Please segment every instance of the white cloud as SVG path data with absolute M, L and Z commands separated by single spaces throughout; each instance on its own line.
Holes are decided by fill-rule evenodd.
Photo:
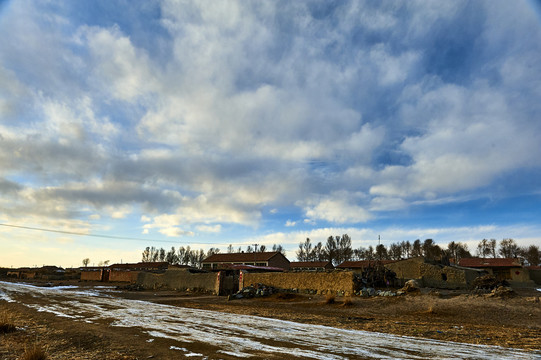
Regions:
M 292 227 L 296 226 L 296 222 L 295 221 L 287 220 L 285 224 L 286 227 Z
M 321 200 L 316 203 L 317 204 L 307 206 L 305 209 L 305 214 L 309 219 L 318 220 L 323 220 L 338 224 L 345 223 L 360 223 L 365 222 L 371 219 L 373 215 L 362 207 L 352 204 L 347 200 L 332 196 Z
M 94 63 L 94 70 L 97 77 L 96 81 L 109 91 L 111 96 L 123 100 L 131 100 L 150 91 L 155 90 L 156 82 L 152 72 L 152 67 L 145 51 L 134 47 L 129 38 L 123 34 L 118 26 L 107 29 L 95 27 L 87 27 L 83 26 L 80 30 L 78 42 L 86 42 Z
M 220 233 L 222 229 L 222 226 L 219 224 L 211 226 L 207 225 L 200 225 L 196 227 L 197 230 L 201 232 L 208 233 Z

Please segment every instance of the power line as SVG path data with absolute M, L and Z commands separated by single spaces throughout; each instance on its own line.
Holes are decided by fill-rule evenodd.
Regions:
M 59 230 L 41 228 L 24 226 L 9 224 L 0 223 L 0 226 L 30 230 L 64 234 L 72 235 L 93 237 L 113 239 L 124 240 L 137 241 L 154 242 L 171 243 L 178 244 L 178 241 L 168 240 L 148 239 L 127 237 L 107 235 L 103 234 L 90 234 L 79 232 Z M 220 245 L 224 245 L 221 243 L 215 243 L 201 242 L 197 242 L 197 244 Z M 236 245 L 241 243 L 235 243 Z

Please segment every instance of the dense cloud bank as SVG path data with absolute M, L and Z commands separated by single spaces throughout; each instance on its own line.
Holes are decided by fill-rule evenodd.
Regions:
M 363 226 L 431 207 L 448 212 L 463 204 L 484 208 L 487 202 L 526 196 L 539 200 L 540 185 L 531 178 L 540 175 L 541 95 L 541 30 L 534 3 L 501 1 L 453 2 L 278 1 L 274 2 L 246 1 L 208 2 L 186 1 L 137 1 L 124 4 L 105 1 L 96 3 L 10 1 L 0 4 L 0 32 L 7 35 L 0 41 L 0 218 L 6 223 L 23 223 L 82 231 L 106 230 L 115 219 L 132 219 L 140 233 L 170 236 L 215 234 L 241 225 L 276 232 L 288 227 Z M 282 224 L 280 229 L 267 227 L 269 222 Z

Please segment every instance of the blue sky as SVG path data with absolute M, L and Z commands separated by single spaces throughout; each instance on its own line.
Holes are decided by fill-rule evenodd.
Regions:
M 292 261 L 297 244 L 307 238 L 324 242 L 329 235 L 350 234 L 354 247 L 376 245 L 378 234 L 386 245 L 397 241 L 433 238 L 437 243 L 466 242 L 472 251 L 482 238 L 513 238 L 521 245 L 541 245 L 541 119 L 541 29 L 538 2 L 532 1 L 219 1 L 1 1 L 0 6 L 0 34 L 0 69 L 0 224 L 20 227 L 0 226 L 0 266 L 44 265 L 79 266 L 82 259 L 137 262 L 145 246 L 200 248 L 281 244 Z M 66 233 L 38 231 L 19 227 L 59 230 Z M 70 233 L 111 236 L 116 238 L 75 235 Z

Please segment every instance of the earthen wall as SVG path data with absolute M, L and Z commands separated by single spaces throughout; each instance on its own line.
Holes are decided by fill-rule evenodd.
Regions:
M 138 277 L 139 271 L 116 271 L 112 270 L 109 275 L 109 281 L 112 282 L 127 282 L 134 283 L 136 282 Z
M 308 272 L 263 273 L 243 273 L 243 286 L 254 285 L 259 283 L 281 289 L 315 290 L 319 293 L 326 293 L 327 291 L 336 292 L 343 292 L 351 295 L 354 291 L 353 272 L 349 271 L 321 272 L 322 273 Z
M 86 281 L 101 281 L 102 277 L 102 271 L 82 271 L 81 274 L 81 280 Z
M 168 270 L 164 273 L 159 274 L 144 272 L 140 272 L 137 278 L 137 283 L 147 289 L 159 289 L 161 288 L 173 290 L 178 290 L 195 289 L 201 291 L 210 291 L 216 294 L 219 294 L 219 273 L 191 273 L 187 270 L 179 269 L 181 270 Z

